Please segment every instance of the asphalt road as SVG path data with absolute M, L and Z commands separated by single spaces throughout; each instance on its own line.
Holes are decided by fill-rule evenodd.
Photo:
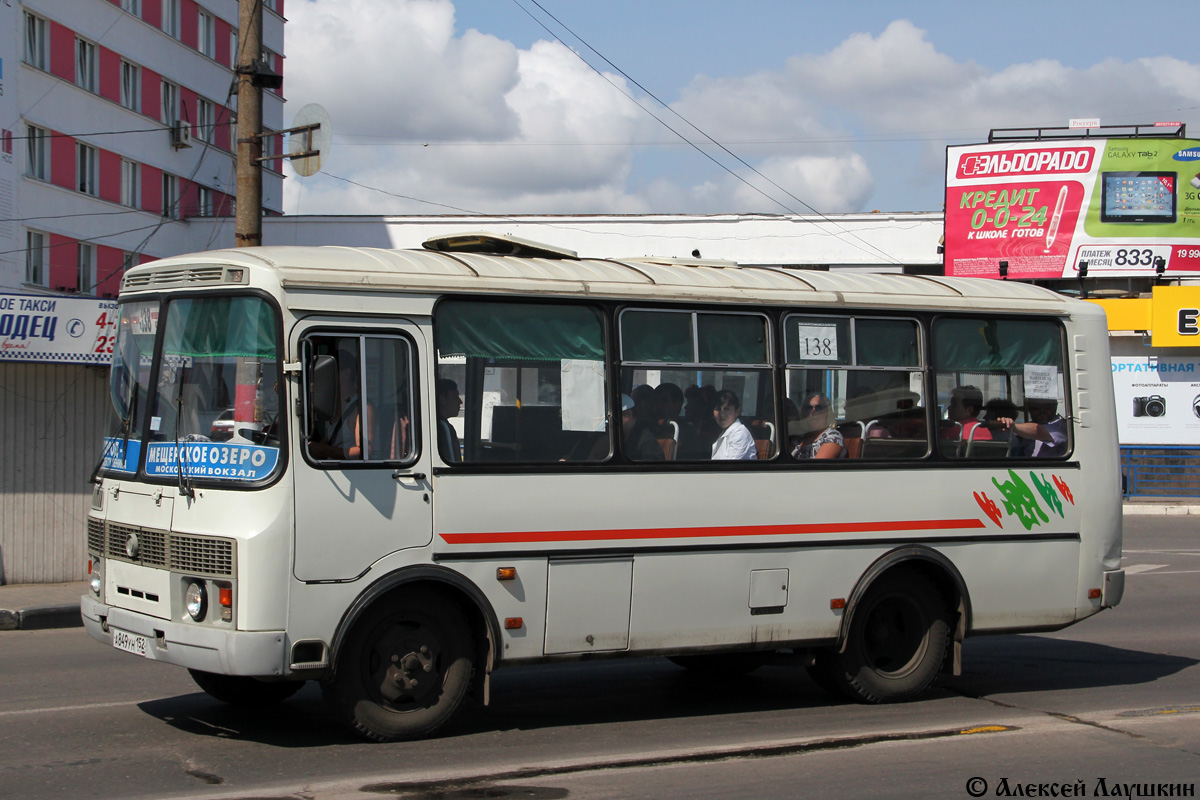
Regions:
M 80 629 L 0 633 L 0 798 L 104 797 L 359 798 L 380 797 L 449 798 L 969 797 L 968 788 L 993 797 L 1006 788 L 1014 795 L 1067 786 L 1095 797 L 1119 787 L 1200 784 L 1200 519 L 1184 517 L 1126 518 L 1127 593 L 1123 605 L 1057 634 L 978 638 L 965 643 L 965 675 L 944 682 L 919 702 L 879 707 L 844 704 L 823 694 L 801 670 L 770 666 L 742 679 L 702 679 L 659 658 L 505 670 L 495 676 L 491 708 L 470 708 L 435 741 L 381 745 L 362 743 L 335 726 L 312 685 L 273 710 L 253 712 L 229 708 L 198 692 L 185 671 L 128 656 L 95 643 Z

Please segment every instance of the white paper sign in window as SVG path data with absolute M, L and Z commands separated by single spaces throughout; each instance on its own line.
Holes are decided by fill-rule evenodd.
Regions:
M 804 323 L 797 325 L 798 341 L 797 355 L 801 361 L 839 361 L 838 348 L 837 327 L 836 323 Z
M 1028 399 L 1058 399 L 1058 369 L 1054 366 L 1032 365 L 1024 365 L 1024 396 Z

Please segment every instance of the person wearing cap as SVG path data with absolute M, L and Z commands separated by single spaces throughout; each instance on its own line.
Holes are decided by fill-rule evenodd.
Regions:
M 1017 438 L 1017 455 L 1032 457 L 1052 457 L 1065 455 L 1067 451 L 1067 421 L 1057 414 L 1057 400 L 1050 398 L 1026 398 L 1026 406 L 1030 422 L 1016 422 L 1013 418 L 1002 417 L 995 420 L 1003 430 L 1010 430 Z
M 716 402 L 713 412 L 714 418 L 721 431 L 712 448 L 712 460 L 757 460 L 757 451 L 752 434 L 746 426 L 740 422 L 741 402 L 737 394 L 729 390 L 723 390 L 717 393 Z

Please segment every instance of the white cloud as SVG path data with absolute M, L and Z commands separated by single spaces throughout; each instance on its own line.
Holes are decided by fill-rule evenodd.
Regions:
M 476 30 L 458 31 L 451 0 L 291 0 L 288 6 L 288 94 L 292 108 L 319 101 L 331 111 L 336 143 L 325 170 L 400 195 L 484 213 L 698 212 L 777 211 L 781 208 L 682 145 L 665 151 L 644 144 L 674 137 L 612 85 L 631 91 L 621 76 L 600 76 L 558 42 L 540 41 L 525 49 Z M 898 19 L 877 34 L 853 34 L 825 53 L 794 55 L 775 69 L 742 76 L 698 76 L 680 90 L 673 108 L 792 194 L 823 213 L 871 209 L 920 210 L 940 207 L 940 168 L 947 140 L 981 140 L 992 127 L 1065 124 L 1071 116 L 1100 116 L 1106 124 L 1177 118 L 1200 102 L 1200 66 L 1168 57 L 1129 61 L 1107 60 L 1082 69 L 1040 59 L 995 70 L 941 53 L 921 28 Z M 303 186 L 297 178 L 285 182 L 285 210 L 289 213 L 438 213 L 450 210 L 317 177 Z M 804 208 L 709 144 L 706 150 L 797 212 Z M 699 144 L 703 137 L 660 108 L 655 113 Z M 919 208 L 885 205 L 890 198 L 913 198 L 924 197 Z

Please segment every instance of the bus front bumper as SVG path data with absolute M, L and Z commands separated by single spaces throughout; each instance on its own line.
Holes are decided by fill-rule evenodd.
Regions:
M 250 632 L 218 629 L 166 620 L 106 605 L 87 594 L 81 596 L 81 613 L 85 629 L 96 640 L 115 647 L 114 630 L 130 635 L 121 637 L 121 643 L 137 642 L 140 646 L 118 648 L 146 658 L 211 673 L 262 677 L 283 675 L 285 655 L 285 637 L 282 631 Z

